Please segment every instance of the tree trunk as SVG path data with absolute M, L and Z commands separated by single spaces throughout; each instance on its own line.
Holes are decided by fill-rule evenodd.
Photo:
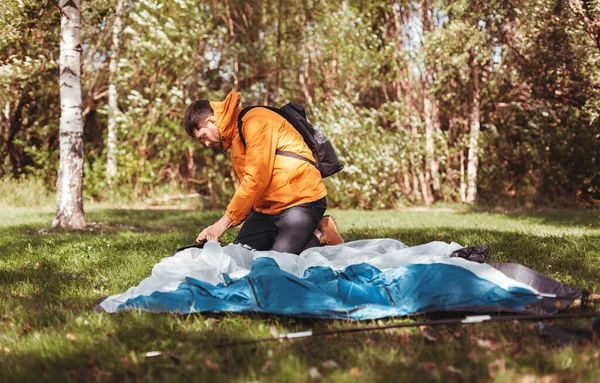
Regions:
M 460 197 L 462 202 L 466 202 L 466 193 L 467 187 L 465 175 L 464 156 L 463 150 L 461 148 L 459 157 L 460 161 Z
M 0 116 L 0 138 L 2 138 L 2 144 L 8 149 L 8 143 L 10 135 L 11 127 L 11 108 L 10 101 L 6 101 Z
M 419 179 L 417 175 L 416 164 L 413 153 L 411 153 L 410 156 L 410 160 L 412 180 L 412 185 L 413 197 L 415 202 L 421 202 L 423 199 L 423 197 L 420 190 Z
M 441 198 L 441 193 L 439 169 L 439 163 L 436 159 L 435 154 L 435 137 L 438 133 L 440 129 L 439 110 L 439 104 L 432 91 L 432 83 L 435 79 L 435 70 L 431 68 L 424 68 L 421 77 L 423 100 L 423 116 L 425 132 L 425 149 L 426 163 L 425 170 L 427 178 L 431 177 L 431 184 L 433 191 L 432 199 L 437 199 Z M 424 1 L 419 4 L 419 11 L 423 34 L 432 32 L 434 28 L 433 15 L 434 15 L 433 2 Z
M 231 11 L 231 7 L 229 1 L 225 1 L 225 8 L 227 21 L 229 32 L 229 34 L 233 41 L 237 40 L 236 39 L 233 17 Z M 235 89 L 239 89 L 239 79 L 238 75 L 239 69 L 239 61 L 237 53 L 233 56 L 233 71 L 232 76 L 234 81 L 234 85 Z
M 477 178 L 479 158 L 478 159 L 479 151 L 480 114 L 480 100 L 479 77 L 479 68 L 473 57 L 471 61 L 472 90 L 470 118 L 470 130 L 469 147 L 467 165 L 467 188 L 466 203 L 475 203 L 477 196 Z
M 193 147 L 189 147 L 187 153 L 187 174 L 188 178 L 194 178 L 196 175 L 196 165 L 194 155 L 194 149 Z M 195 188 L 194 187 L 190 185 L 189 190 L 190 193 L 194 192 Z
M 119 38 L 122 28 L 122 12 L 125 4 L 125 0 L 118 0 L 115 11 L 115 18 L 112 30 L 112 42 L 109 69 L 108 110 L 108 129 L 107 152 L 107 161 L 106 176 L 109 187 L 111 186 L 117 174 L 117 162 L 116 158 L 117 146 L 117 133 L 118 129 L 116 120 L 116 116 L 118 111 L 118 96 L 115 82 L 116 78 L 117 63 L 119 50 Z
M 56 214 L 52 222 L 52 226 L 76 229 L 83 229 L 87 225 L 83 209 L 83 135 L 82 112 L 81 79 L 81 58 L 82 48 L 80 44 L 80 8 L 81 0 L 60 0 L 61 11 L 60 68 L 60 92 L 61 106 L 60 129 L 60 160 L 57 183 L 57 209 Z
M 430 92 L 428 84 L 424 84 L 424 106 L 425 134 L 426 142 L 425 146 L 427 167 L 428 166 L 432 181 L 432 188 L 435 199 L 441 198 L 441 191 L 439 169 L 439 161 L 436 160 L 435 155 L 435 136 L 440 129 L 439 114 L 439 110 L 436 99 Z M 427 82 L 427 78 L 423 81 Z
M 310 60 L 310 53 L 307 45 L 306 38 L 303 39 L 302 54 L 303 64 L 302 69 L 298 71 L 299 75 L 299 81 L 302 87 L 302 89 L 307 104 L 311 106 L 313 105 L 313 98 L 311 94 L 311 86 L 312 78 Z M 306 18 L 304 20 L 305 25 L 307 23 Z M 306 31 L 303 31 L 303 35 L 305 35 Z
M 274 100 L 276 104 L 280 104 L 280 96 L 281 86 L 283 61 L 282 52 L 282 25 L 283 19 L 282 15 L 283 11 L 283 1 L 279 0 L 277 6 L 276 38 L 276 50 L 275 77 L 275 89 Z

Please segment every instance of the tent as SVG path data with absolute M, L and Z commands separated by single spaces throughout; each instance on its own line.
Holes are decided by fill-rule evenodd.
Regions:
M 173 312 L 185 314 L 199 312 L 256 312 L 305 317 L 361 320 L 426 313 L 455 311 L 481 313 L 516 313 L 549 314 L 568 307 L 582 292 L 518 264 L 490 264 L 474 262 L 454 255 L 466 249 L 456 243 L 433 242 L 419 246 L 409 247 L 394 239 L 371 239 L 345 243 L 341 245 L 307 249 L 299 255 L 267 251 L 253 251 L 239 245 L 229 245 L 222 247 L 217 242 L 208 242 L 204 247 L 196 246 L 185 248 L 155 265 L 150 276 L 124 293 L 110 296 L 99 304 L 100 309 L 107 312 L 116 312 L 130 309 L 154 312 Z

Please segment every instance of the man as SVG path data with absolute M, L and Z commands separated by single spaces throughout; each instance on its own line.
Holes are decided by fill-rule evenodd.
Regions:
M 299 133 L 280 115 L 265 108 L 254 108 L 244 115 L 242 121 L 242 132 L 247 145 L 242 144 L 238 130 L 238 118 L 241 111 L 239 93 L 231 91 L 223 102 L 202 100 L 192 103 L 186 111 L 183 123 L 187 133 L 207 146 L 221 147 L 225 150 L 231 149 L 231 161 L 240 184 L 221 219 L 200 232 L 196 241 L 217 240 L 230 227 L 244 223 L 234 243 L 245 245 L 257 250 L 273 250 L 298 254 L 307 248 L 323 245 L 335 245 L 343 242 L 332 217 L 323 215 L 326 209 L 326 189 L 318 169 L 306 161 L 276 154 L 276 150 L 284 150 L 314 160 L 312 153 Z

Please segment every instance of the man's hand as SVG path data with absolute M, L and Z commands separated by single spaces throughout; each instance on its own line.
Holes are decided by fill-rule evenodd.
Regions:
M 232 220 L 225 214 L 221 219 L 214 224 L 204 229 L 197 237 L 196 242 L 199 243 L 210 240 L 218 241 L 219 237 L 231 226 Z

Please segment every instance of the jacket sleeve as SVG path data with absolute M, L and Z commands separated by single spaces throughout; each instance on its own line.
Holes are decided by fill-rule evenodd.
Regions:
M 240 184 L 227 208 L 226 215 L 233 220 L 232 226 L 236 226 L 243 222 L 257 202 L 261 197 L 271 181 L 274 165 L 277 142 L 277 130 L 273 121 L 257 116 L 249 116 L 243 123 L 242 129 L 246 142 L 246 150 L 244 172 L 243 178 L 240 180 Z

